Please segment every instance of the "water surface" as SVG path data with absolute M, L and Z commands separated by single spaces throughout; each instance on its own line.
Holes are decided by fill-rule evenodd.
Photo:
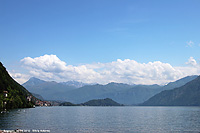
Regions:
M 66 107 L 40 107 L 25 109 L 18 109 L 12 110 L 8 113 L 4 113 L 0 114 L 0 129 L 3 130 L 5 129 L 10 130 L 20 129 L 33 131 L 34 129 L 39 130 L 50 130 L 51 133 L 81 132 L 200 132 L 200 107 L 144 107 L 136 106 L 114 107 Z

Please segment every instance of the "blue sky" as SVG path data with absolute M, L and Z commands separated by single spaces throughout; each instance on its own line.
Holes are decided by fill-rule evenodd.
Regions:
M 75 0 L 71 1 L 63 0 L 58 1 L 54 0 L 0 0 L 0 45 L 1 49 L 0 56 L 0 61 L 7 67 L 9 71 L 18 71 L 16 72 L 27 74 L 21 65 L 21 60 L 27 57 L 35 58 L 46 55 L 55 55 L 67 65 L 79 66 L 84 64 L 105 63 L 109 63 L 121 59 L 122 61 L 126 59 L 134 60 L 142 64 L 157 61 L 164 63 L 168 63 L 174 67 L 181 67 L 186 66 L 186 63 L 191 56 L 198 64 L 200 60 L 200 16 L 199 0 L 170 0 L 166 1 L 154 0 L 125 0 Z

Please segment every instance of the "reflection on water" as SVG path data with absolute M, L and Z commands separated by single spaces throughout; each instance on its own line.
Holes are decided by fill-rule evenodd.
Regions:
M 70 132 L 138 132 L 185 132 L 200 132 L 200 107 L 133 107 L 128 106 L 126 107 L 41 107 L 26 109 L 18 109 L 12 110 L 8 113 L 0 113 L 0 130 L 6 129 L 13 130 L 17 129 L 30 130 L 36 129 L 37 130 L 49 130 L 56 133 L 57 132 L 61 133 Z

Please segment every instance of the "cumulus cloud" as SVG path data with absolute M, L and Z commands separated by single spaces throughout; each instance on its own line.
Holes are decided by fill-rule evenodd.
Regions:
M 192 57 L 191 56 L 188 60 L 188 62 L 186 62 L 186 64 L 194 66 L 198 65 L 197 64 L 196 60 Z
M 62 61 L 55 55 L 46 55 L 38 57 L 35 58 L 27 57 L 21 60 L 22 63 L 27 67 L 33 68 L 36 69 L 41 69 L 46 72 L 62 72 L 66 69 L 65 66 L 66 68 L 66 63 Z
M 62 61 L 55 55 L 45 55 L 35 58 L 27 57 L 21 60 L 22 65 L 29 71 L 29 76 L 32 76 L 47 80 L 63 81 L 74 80 L 89 83 L 96 83 L 105 84 L 111 82 L 116 82 L 134 84 L 163 84 L 172 81 L 174 81 L 185 76 L 196 74 L 200 74 L 198 64 L 192 56 L 187 63 L 190 66 L 184 67 L 173 67 L 168 63 L 164 63 L 157 61 L 146 63 L 140 63 L 134 60 L 127 59 L 123 60 L 119 59 L 115 61 L 107 63 L 98 63 L 79 65 L 78 66 L 68 65 L 63 61 Z
M 76 66 L 68 65 L 63 61 L 62 61 L 55 55 L 45 55 L 43 56 L 37 57 L 35 58 L 27 57 L 21 60 L 22 65 L 27 69 L 28 69 L 30 74 L 35 77 L 41 78 L 42 79 L 53 80 L 62 81 L 73 80 L 82 81 L 82 80 L 86 82 L 91 81 L 89 82 L 93 81 L 94 78 L 99 76 L 99 74 L 92 69 L 90 68 L 88 68 L 84 65 Z
M 159 83 L 159 84 L 164 82 L 173 80 L 177 78 L 177 76 L 181 76 L 181 72 L 172 67 L 171 65 L 167 63 L 163 63 L 159 61 L 151 62 L 144 64 L 146 63 L 138 63 L 137 61 L 128 59 L 123 60 L 117 59 L 119 60 L 109 63 L 107 63 L 104 70 L 100 73 L 105 73 L 105 78 L 108 77 L 109 77 L 108 81 L 110 79 L 112 79 L 117 82 L 131 83 L 144 84 L 152 84 Z

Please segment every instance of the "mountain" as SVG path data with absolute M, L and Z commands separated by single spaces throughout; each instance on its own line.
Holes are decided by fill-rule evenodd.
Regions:
M 199 76 L 197 75 L 191 75 L 193 76 L 188 76 L 180 79 L 174 82 L 171 82 L 161 88 L 161 90 L 168 90 L 183 86 L 184 85 L 189 82 L 197 78 Z
M 23 86 L 27 88 L 30 92 L 35 93 L 41 95 L 44 99 L 49 100 L 55 100 L 68 101 L 76 104 L 83 103 L 90 100 L 95 99 L 101 99 L 110 98 L 119 103 L 126 105 L 133 105 L 137 104 L 142 103 L 150 98 L 164 90 L 168 90 L 176 88 L 181 86 L 188 82 L 197 77 L 198 76 L 189 76 L 187 77 L 186 77 L 170 83 L 164 86 L 154 85 L 131 85 L 120 83 L 116 83 L 112 82 L 105 85 L 96 84 L 94 85 L 85 85 L 79 88 L 77 88 L 65 82 L 64 83 L 50 82 L 45 81 L 35 78 L 31 78 L 30 80 L 23 84 Z
M 42 100 L 43 102 L 44 98 L 40 95 L 35 93 L 31 93 L 32 95 L 38 99 Z
M 97 99 L 88 101 L 84 103 L 78 104 L 74 104 L 70 102 L 65 102 L 60 104 L 59 106 L 123 106 L 123 105 L 116 102 L 109 98 L 105 98 L 107 99 Z
M 33 77 L 34 78 L 30 78 L 27 82 L 22 85 L 23 86 L 28 89 L 31 93 L 39 94 L 40 95 L 46 100 L 62 100 L 62 98 L 60 98 L 60 96 L 62 93 L 66 93 L 66 92 L 71 90 L 76 89 L 76 87 L 62 84 L 63 83 L 58 83 L 54 81 L 46 81 L 38 79 Z
M 137 85 L 133 87 L 123 91 L 121 91 L 109 93 L 105 95 L 104 96 L 104 97 L 108 97 L 118 102 L 119 103 L 121 103 L 127 105 L 133 105 L 144 102 L 145 101 L 159 92 L 160 92 L 160 86 L 158 85 Z
M 79 105 L 71 103 L 72 102 L 65 102 L 63 103 L 62 103 L 58 106 L 79 106 Z
M 69 101 L 73 103 L 81 103 L 94 99 L 103 99 L 109 97 L 107 98 L 111 98 L 109 94 L 111 94 L 116 93 L 121 91 L 125 91 L 133 87 L 127 84 L 117 83 L 110 83 L 106 85 L 95 84 L 97 85 L 90 85 L 84 86 L 68 92 L 62 95 L 65 96 L 65 101 Z
M 189 82 L 182 86 L 171 90 L 167 90 L 163 91 L 160 93 L 154 96 L 142 104 L 140 105 L 151 106 L 200 106 L 200 76 L 197 77 L 197 78 Z
M 100 84 L 92 85 L 86 85 L 82 87 L 78 88 L 74 87 L 76 86 L 66 85 L 66 82 L 64 83 L 51 82 L 45 81 L 35 78 L 30 78 L 27 82 L 22 85 L 27 88 L 31 93 L 35 93 L 41 95 L 44 99 L 49 100 L 56 100 L 69 101 L 75 103 L 82 103 L 92 99 L 102 98 L 106 98 L 104 95 L 104 94 L 116 92 L 124 90 L 128 88 L 131 88 L 132 86 L 126 84 L 116 83 L 110 83 L 106 85 L 98 85 Z
M 144 102 L 145 101 L 160 91 L 160 86 L 158 85 L 136 85 L 132 86 L 127 84 L 117 83 L 110 83 L 106 85 L 98 85 L 100 84 L 95 85 L 85 86 L 68 92 L 68 93 L 62 95 L 65 95 L 65 101 L 69 101 L 78 104 L 76 103 L 81 103 L 94 99 L 99 99 L 110 98 L 121 104 L 130 105 Z
M 91 100 L 80 105 L 87 106 L 121 106 L 123 105 L 116 102 L 109 98 L 105 98 L 107 99 L 101 99 Z
M 39 86 L 37 85 L 42 84 L 46 82 L 44 81 L 34 77 L 30 78 L 26 83 L 22 84 L 24 85 L 33 87 L 31 86 Z
M 155 95 L 159 93 L 164 90 L 168 90 L 173 89 L 177 87 L 179 87 L 196 78 L 198 76 L 188 76 L 173 82 L 172 82 L 164 86 L 154 85 L 133 85 L 133 86 L 126 84 L 119 83 L 115 83 L 113 82 L 106 85 L 98 85 L 100 84 L 84 86 L 80 88 L 75 89 L 64 94 L 63 92 L 63 98 L 65 95 L 65 100 L 68 101 L 75 103 L 80 103 L 85 102 L 89 100 L 96 99 L 110 98 L 119 103 L 127 105 L 133 105 L 137 104 L 142 103 L 150 98 Z
M 14 80 L 12 78 L 8 73 L 6 69 L 0 61 L 0 109 L 4 108 L 8 109 L 17 108 L 21 108 L 32 107 L 33 105 L 34 104 L 30 101 L 26 99 L 29 97 L 32 97 L 32 94 L 25 89 L 24 87 L 19 84 Z
M 76 81 L 68 81 L 66 82 L 61 82 L 61 84 L 69 86 L 74 86 L 72 87 L 78 88 L 82 87 L 86 85 L 91 85 L 89 84 Z

